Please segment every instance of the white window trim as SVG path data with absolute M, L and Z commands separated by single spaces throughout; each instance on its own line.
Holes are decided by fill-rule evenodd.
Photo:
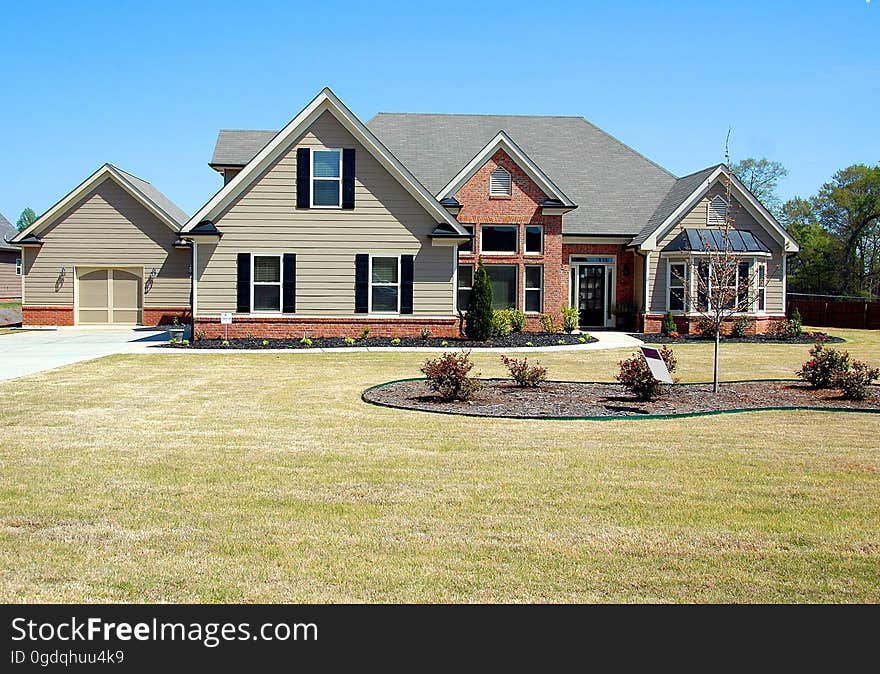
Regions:
M 762 315 L 766 313 L 767 309 L 767 292 L 768 274 L 767 263 L 758 259 L 754 259 L 753 263 L 754 271 L 753 273 L 755 286 L 755 301 L 752 313 Z M 763 270 L 763 276 L 764 282 L 763 287 L 760 282 L 761 276 L 760 270 Z M 758 308 L 760 304 L 764 304 L 762 308 Z M 759 298 L 762 300 L 760 303 Z
M 250 252 L 251 279 L 250 288 L 250 300 L 251 314 L 256 315 L 272 315 L 281 314 L 283 309 L 283 294 L 284 274 L 283 255 L 272 253 L 258 253 Z M 259 282 L 255 281 L 255 257 L 274 257 L 279 259 L 279 282 Z M 254 288 L 256 285 L 265 286 L 273 286 L 277 285 L 279 288 L 279 302 L 277 311 L 264 309 L 256 310 L 254 302 Z
M 676 315 L 683 315 L 688 313 L 688 309 L 690 302 L 690 287 L 689 265 L 689 261 L 682 259 L 667 260 L 666 269 L 666 310 Z M 672 290 L 671 281 L 673 277 L 672 272 L 672 265 L 684 265 L 684 275 L 682 288 L 684 292 L 683 303 L 683 308 L 675 310 L 671 309 L 671 292 Z
M 23 257 L 19 257 L 15 259 L 15 276 L 22 276 L 23 270 Z
M 401 297 L 401 255 L 378 254 L 374 255 L 370 253 L 368 263 L 368 314 L 372 314 L 384 316 L 395 315 L 400 315 Z M 372 292 L 374 285 L 372 278 L 373 258 L 396 258 L 397 262 L 397 283 L 377 283 L 376 286 L 381 287 L 397 287 L 397 311 L 373 311 L 373 294 Z
M 572 267 L 585 265 L 592 266 L 605 266 L 606 300 L 608 300 L 608 290 L 610 286 L 610 303 L 605 308 L 602 327 L 613 327 L 614 317 L 609 315 L 611 309 L 616 303 L 616 291 L 618 268 L 616 254 L 600 255 L 590 255 L 580 254 L 568 256 L 568 271 L 567 275 L 569 306 L 579 307 L 577 293 L 579 280 L 573 285 L 571 281 Z M 592 262 L 587 260 L 591 258 L 606 258 L 611 261 L 599 262 Z M 647 289 L 647 273 L 645 284 Z
M 730 205 L 722 196 L 716 195 L 711 199 L 707 205 L 707 209 L 706 222 L 708 227 L 717 226 L 722 226 L 724 225 L 729 214 Z M 725 210 L 724 218 L 721 223 L 713 222 L 712 217 L 712 205 L 718 201 L 722 202 L 724 205 L 724 212 Z
M 499 166 L 490 173 L 489 188 L 489 197 L 512 197 L 512 174 L 501 166 Z M 507 192 L 495 192 L 492 188 L 492 176 L 499 172 L 503 172 L 507 177 Z
M 343 150 L 340 148 L 310 148 L 309 161 L 310 180 L 309 184 L 310 196 L 310 208 L 317 209 L 342 209 L 342 176 Z M 314 177 L 314 154 L 316 151 L 321 152 L 337 152 L 339 156 L 339 178 L 321 177 Z M 315 190 L 314 189 L 314 182 L 316 181 L 337 182 L 339 187 L 338 193 L 339 197 L 337 205 L 318 205 L 314 203 Z
M 522 305 L 524 313 L 531 315 L 538 315 L 543 313 L 544 291 L 544 265 L 534 264 L 525 264 L 523 274 L 523 284 Z M 529 287 L 527 283 L 527 275 L 526 270 L 530 267 L 534 267 L 540 269 L 540 287 Z M 539 305 L 540 307 L 538 311 L 530 311 L 526 309 L 527 305 L 526 299 L 528 291 L 538 291 L 540 299 Z
M 463 223 L 461 226 L 467 231 L 468 226 L 470 229 L 470 233 L 473 237 L 470 239 L 471 247 L 471 251 L 463 251 L 455 247 L 458 251 L 458 255 L 475 255 L 475 245 L 476 223 Z
M 536 225 L 528 224 L 523 227 L 523 252 L 524 256 L 542 256 L 544 253 L 544 225 Z M 534 251 L 528 251 L 527 246 L 527 231 L 529 227 L 534 228 L 538 228 L 540 231 L 540 250 L 536 252 Z
M 459 300 L 458 295 L 460 290 L 466 290 L 473 291 L 473 278 L 476 271 L 476 265 L 471 263 L 466 263 L 464 264 L 458 264 L 456 270 L 455 302 L 455 307 L 456 311 L 462 310 L 459 306 Z M 462 286 L 460 283 L 460 271 L 462 266 L 471 267 L 471 286 Z
M 519 249 L 520 227 L 518 224 L 501 224 L 490 223 L 486 224 L 480 224 L 480 254 L 501 256 L 508 255 L 515 256 L 519 254 Z M 516 246 L 514 251 L 495 251 L 485 250 L 483 246 L 485 239 L 483 235 L 483 229 L 486 227 L 513 227 L 516 231 L 516 238 L 515 236 Z

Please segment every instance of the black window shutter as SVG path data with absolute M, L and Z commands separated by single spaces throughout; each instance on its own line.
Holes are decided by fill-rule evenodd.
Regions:
M 355 259 L 355 313 L 368 313 L 368 301 L 369 281 L 368 277 L 369 269 L 369 262 L 367 254 L 356 254 Z
M 310 162 L 311 158 L 309 148 L 297 148 L 297 195 L 296 208 L 306 208 L 310 208 Z
M 296 313 L 296 254 L 292 253 L 285 253 L 283 256 L 283 286 L 282 313 Z
M 342 209 L 354 209 L 355 205 L 355 191 L 354 187 L 355 169 L 355 149 L 343 149 L 342 174 Z
M 238 253 L 237 258 L 237 313 L 251 313 L 250 295 L 251 277 L 251 255 L 248 253 Z
M 413 314 L 413 291 L 414 269 L 414 255 L 401 255 L 401 287 L 400 310 L 401 314 Z

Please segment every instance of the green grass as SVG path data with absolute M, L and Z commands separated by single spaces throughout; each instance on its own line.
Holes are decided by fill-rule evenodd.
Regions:
M 0 309 L 21 309 L 21 302 L 15 301 L 17 302 L 4 302 L 0 301 Z
M 563 422 L 457 418 L 368 406 L 358 398 L 367 385 L 418 374 L 423 354 L 251 354 L 118 355 L 0 385 L 0 601 L 332 602 L 419 601 L 880 602 L 880 418 L 866 414 L 772 412 L 660 421 Z M 722 375 L 727 379 L 786 377 L 805 359 L 807 346 L 723 345 Z M 568 352 L 538 356 L 553 378 L 611 380 L 624 352 Z M 711 373 L 711 345 L 691 344 L 676 348 L 684 381 L 705 381 Z M 858 358 L 880 364 L 880 332 L 834 331 L 852 340 L 845 346 Z M 485 376 L 502 375 L 496 354 L 474 356 Z

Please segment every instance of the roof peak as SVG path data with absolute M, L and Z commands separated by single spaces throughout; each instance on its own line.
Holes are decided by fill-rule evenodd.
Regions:
M 479 117 L 484 118 L 491 117 L 522 118 L 545 119 L 566 119 L 587 121 L 583 116 L 571 115 L 545 115 L 523 114 L 465 113 L 445 113 L 423 112 L 397 112 L 379 111 L 375 115 L 416 116 Z

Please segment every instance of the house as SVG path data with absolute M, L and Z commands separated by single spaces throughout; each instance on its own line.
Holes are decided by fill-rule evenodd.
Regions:
M 0 213 L 0 301 L 13 301 L 21 299 L 21 280 L 22 276 L 21 253 L 19 248 L 10 244 L 9 241 L 17 235 L 19 231 Z
M 169 226 L 160 247 L 164 262 L 140 260 L 146 253 L 129 246 L 125 263 L 141 269 L 161 288 L 163 310 L 191 308 L 196 336 L 354 336 L 369 328 L 372 335 L 415 336 L 426 330 L 437 336 L 457 336 L 478 259 L 484 261 L 491 280 L 496 307 L 515 307 L 526 312 L 529 329 L 538 329 L 542 312 L 559 315 L 562 305 L 577 306 L 583 329 L 623 327 L 658 331 L 667 310 L 673 313 L 681 331 L 689 331 L 697 320 L 692 298 L 697 298 L 704 246 L 731 213 L 735 229 L 730 239 L 742 249 L 744 273 L 735 281 L 755 300 L 747 316 L 754 331 L 765 331 L 785 316 L 786 260 L 798 247 L 774 218 L 722 164 L 679 178 L 580 117 L 561 117 L 381 113 L 365 124 L 326 88 L 280 131 L 221 130 L 209 166 L 222 175 L 222 187 L 188 220 L 145 183 L 113 167 L 104 167 L 114 190 L 126 192 L 132 210 L 117 226 L 136 238 L 147 215 Z M 52 232 L 62 220 L 56 207 L 16 240 L 25 246 L 25 323 L 62 306 L 51 282 L 61 268 L 119 267 L 116 259 L 98 264 L 88 256 L 102 257 L 117 238 L 105 236 L 75 251 L 58 236 L 51 256 Z M 63 305 L 71 320 L 103 322 L 114 312 L 81 314 L 80 293 L 67 290 Z M 63 208 L 77 210 L 94 187 L 84 183 Z M 144 311 L 138 322 L 148 323 L 149 298 L 143 274 Z M 31 274 L 40 275 L 39 293 L 30 294 Z M 233 314 L 233 323 L 220 329 L 220 315 Z
M 188 321 L 191 299 L 190 244 L 179 239 L 177 232 L 188 217 L 151 184 L 110 164 L 106 163 L 12 240 L 20 247 L 23 266 L 23 325 L 155 325 L 172 322 L 175 317 Z

